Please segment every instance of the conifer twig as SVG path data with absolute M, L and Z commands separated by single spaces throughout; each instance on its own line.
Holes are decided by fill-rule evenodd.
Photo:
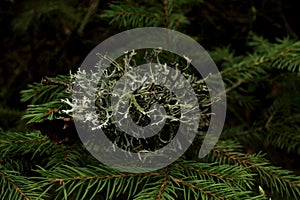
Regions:
M 78 27 L 78 31 L 77 31 L 80 36 L 84 35 L 83 34 L 83 31 L 89 20 L 94 13 L 96 9 L 97 8 L 100 1 L 101 0 L 91 0 L 90 2 L 90 6 L 87 13 L 86 14 L 79 28 Z
M 68 87 L 71 86 L 67 83 L 61 81 L 57 81 L 53 80 L 46 76 L 43 81 L 44 84 L 49 85 L 60 85 L 66 87 Z

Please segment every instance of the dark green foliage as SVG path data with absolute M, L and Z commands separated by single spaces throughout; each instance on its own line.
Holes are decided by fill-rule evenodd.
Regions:
M 144 27 L 151 26 L 172 28 L 173 29 L 188 23 L 188 21 L 184 15 L 182 8 L 182 6 L 187 5 L 191 6 L 194 2 L 192 1 L 188 3 L 185 1 L 176 1 L 168 0 L 158 1 L 153 1 L 141 2 L 137 1 L 136 3 L 132 1 L 126 5 L 122 2 L 115 2 L 110 5 L 110 9 L 105 11 L 101 16 L 105 18 L 109 18 L 111 19 L 110 23 L 114 23 L 117 22 L 120 26 L 127 27 Z
M 260 199 L 297 199 L 300 195 L 300 178 L 282 167 L 272 165 L 268 158 L 272 160 L 276 149 L 281 149 L 285 156 L 290 153 L 295 153 L 299 156 L 300 149 L 299 126 L 297 122 L 299 118 L 299 95 L 294 93 L 297 85 L 299 66 L 289 72 L 290 67 L 280 68 L 289 60 L 291 55 L 299 59 L 299 55 L 293 54 L 300 49 L 299 44 L 286 39 L 274 44 L 255 39 L 251 44 L 255 44 L 252 54 L 236 57 L 226 49 L 213 52 L 213 56 L 224 56 L 219 58 L 215 58 L 216 62 L 222 63 L 222 75 L 227 86 L 228 104 L 228 121 L 220 140 L 211 153 L 206 157 L 200 160 L 196 158 L 199 147 L 196 142 L 182 158 L 167 167 L 157 171 L 141 174 L 120 173 L 99 163 L 78 143 L 57 145 L 52 143 L 44 136 L 37 134 L 2 133 L 1 148 L 3 176 L 8 173 L 4 170 L 18 170 L 28 173 L 29 167 L 23 166 L 27 161 L 18 159 L 18 155 L 29 156 L 33 163 L 29 164 L 32 169 L 28 176 L 20 179 L 32 186 L 22 188 L 23 194 L 53 199 L 121 199 L 124 195 L 130 199 Z M 59 99 L 68 98 L 68 76 L 62 76 L 44 81 L 39 84 L 30 85 L 28 90 L 22 92 L 24 100 L 34 100 L 36 104 L 29 107 L 29 113 L 24 116 L 31 123 L 54 119 L 61 119 L 68 116 L 59 112 L 52 116 L 44 114 L 53 109 L 67 106 Z M 280 95 L 272 91 L 261 93 L 261 86 L 268 87 L 280 87 Z M 256 48 L 266 44 L 273 48 L 269 51 L 263 52 Z M 9 174 L 8 176 L 16 182 L 21 181 L 14 175 Z M 258 118 L 251 116 L 252 112 L 262 112 Z M 38 88 L 42 91 L 39 96 L 33 95 Z M 249 116 L 245 116 L 241 109 L 250 112 Z M 17 189 L 12 185 L 6 188 L 13 191 Z M 256 108 L 266 102 L 270 103 L 264 107 Z M 6 179 L 2 179 L 6 185 L 12 184 Z M 8 159 L 15 160 L 16 163 L 7 162 Z M 275 65 L 273 60 L 279 60 L 279 64 Z M 252 98 L 243 98 L 247 94 Z M 34 180 L 30 174 L 36 174 Z M 201 136 L 194 141 L 201 141 Z M 236 63 L 230 66 L 227 62 Z M 286 167 L 294 169 L 292 165 Z M 278 67 L 280 71 L 274 71 Z M 31 190 L 33 186 L 37 190 Z M 230 59 L 226 58 L 229 53 Z
M 278 10 L 277 4 L 272 1 L 227 3 L 217 0 L 214 5 L 208 1 L 165 0 L 110 2 L 100 3 L 97 12 L 87 15 L 96 1 L 73 2 L 65 0 L 40 2 L 30 1 L 15 4 L 20 12 L 11 18 L 9 31 L 21 36 L 23 40 L 13 40 L 11 44 L 5 39 L 5 45 L 10 47 L 2 62 L 12 69 L 18 88 L 22 86 L 21 80 L 30 73 L 26 79 L 31 81 L 42 75 L 41 68 L 49 68 L 46 74 L 56 74 L 55 68 L 63 67 L 58 72 L 67 74 L 74 63 L 71 59 L 82 60 L 90 49 L 117 29 L 150 26 L 160 26 L 190 32 L 192 36 L 213 45 L 220 44 L 227 45 L 229 41 L 238 41 L 241 48 L 229 47 L 210 49 L 210 54 L 220 70 L 226 87 L 227 103 L 227 119 L 221 137 L 213 150 L 203 160 L 197 157 L 205 133 L 200 132 L 187 152 L 178 160 L 165 168 L 152 172 L 136 174 L 124 173 L 112 169 L 98 162 L 81 144 L 72 123 L 72 116 L 62 111 L 70 108 L 66 101 L 71 95 L 71 77 L 68 75 L 45 78 L 40 82 L 31 84 L 21 92 L 23 102 L 28 103 L 27 111 L 23 118 L 30 130 L 13 132 L 23 127 L 8 127 L 24 113 L 1 106 L 0 141 L 0 200 L 33 199 L 71 199 L 139 199 L 167 199 L 264 199 L 269 200 L 300 199 L 300 123 L 300 43 L 296 40 L 298 36 L 284 18 L 282 11 L 272 19 L 271 23 L 262 23 L 271 19 L 261 10 Z M 271 35 L 280 32 L 279 37 L 288 33 L 295 39 L 268 40 L 253 33 L 264 33 L 266 37 L 270 32 L 259 32 L 265 24 L 273 30 Z M 87 49 L 76 53 L 69 41 L 78 41 L 79 34 Z M 239 4 L 243 14 L 237 17 L 230 7 Z M 9 89 L 1 90 L 0 97 L 9 96 L 12 100 Z M 45 27 L 50 31 L 44 38 L 40 33 Z M 1 86 L 13 84 L 6 78 L 7 83 L 1 80 Z M 18 43 L 22 53 L 11 47 Z M 227 24 L 234 23 L 232 27 L 217 25 L 224 22 Z M 241 42 L 240 34 L 249 38 Z M 293 10 L 283 3 L 282 9 Z M 8 65 L 12 60 L 17 60 L 13 66 Z M 7 11 L 4 16 L 13 15 Z M 7 72 L 4 67 L 0 72 Z M 29 43 L 23 46 L 25 40 Z M 87 16 L 88 21 L 82 20 Z M 242 27 L 241 33 L 237 31 Z
M 70 97 L 70 93 L 71 85 L 69 76 L 58 76 L 52 79 L 46 77 L 42 83 L 37 83 L 28 85 L 28 89 L 21 92 L 22 96 L 21 101 L 25 102 L 31 100 L 32 104 L 28 106 L 27 113 L 22 119 L 29 119 L 28 124 L 35 122 L 40 122 L 44 119 L 52 120 L 53 119 L 58 118 L 63 116 L 62 110 L 67 108 L 67 105 L 62 104 L 61 99 L 64 99 Z
M 16 15 L 18 15 L 12 22 L 13 29 L 20 34 L 29 31 L 33 31 L 29 29 L 38 29 L 43 28 L 40 26 L 46 26 L 47 24 L 56 25 L 55 29 L 63 28 L 68 29 L 72 29 L 76 27 L 79 22 L 80 17 L 78 12 L 66 1 L 59 1 L 46 1 L 42 2 L 30 1 L 26 1 L 23 6 L 24 10 Z M 60 23 L 52 23 L 58 21 Z

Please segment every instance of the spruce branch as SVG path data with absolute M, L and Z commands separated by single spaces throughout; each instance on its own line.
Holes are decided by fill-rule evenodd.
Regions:
M 278 192 L 282 197 L 286 196 L 296 198 L 300 195 L 300 181 L 298 177 L 294 175 L 290 172 L 279 167 L 272 166 L 269 161 L 268 161 L 260 154 L 256 154 L 250 155 L 242 153 L 237 152 L 224 146 L 220 146 L 212 150 L 211 156 L 212 160 L 215 160 L 223 164 L 225 163 L 232 164 L 237 164 L 244 167 L 250 167 L 252 173 L 256 173 L 258 180 L 259 178 L 260 185 L 265 186 L 270 189 L 272 193 Z
M 0 184 L 2 189 L 0 191 L 1 199 L 23 199 L 27 200 L 36 199 L 41 191 L 41 188 L 37 186 L 38 187 L 31 187 L 34 182 L 27 177 L 20 175 L 19 172 L 8 170 L 7 170 L 0 165 Z
M 170 179 L 168 167 L 167 167 L 164 173 L 164 177 L 165 176 L 163 180 L 162 184 L 156 197 L 156 200 L 161 200 L 163 193 L 164 193 L 167 186 L 169 182 L 169 178 Z
M 243 83 L 251 81 L 257 81 L 259 77 L 262 78 L 266 75 L 266 69 L 272 68 L 285 69 L 292 71 L 300 71 L 300 62 L 297 62 L 300 57 L 298 53 L 296 53 L 300 51 L 300 43 L 298 42 L 292 43 L 288 40 L 283 40 L 276 44 L 270 44 L 263 40 L 255 39 L 256 40 L 250 44 L 256 48 L 258 47 L 259 54 L 256 52 L 245 57 L 244 56 L 244 60 L 236 64 L 221 71 L 221 74 L 225 82 L 231 83 L 233 86 L 229 87 L 229 91 L 242 84 Z M 260 49 L 262 45 L 261 43 L 265 44 L 269 48 L 264 49 Z
M 0 135 L 0 159 L 17 157 L 20 155 L 29 154 L 27 153 L 31 154 L 31 159 L 32 159 L 37 156 L 39 156 L 52 148 L 52 145 L 49 139 L 37 132 L 34 132 L 25 134 L 21 133 L 3 132 Z
M 57 81 L 53 80 L 50 78 L 46 76 L 43 81 L 43 84 L 48 85 L 48 84 L 51 85 L 51 84 L 55 85 L 59 85 L 64 86 L 68 88 L 70 87 L 70 84 L 67 83 L 62 81 Z
M 181 7 L 179 6 L 182 2 L 170 0 L 164 0 L 163 2 L 159 1 L 154 4 L 150 5 L 148 9 L 144 9 L 144 5 L 140 5 L 137 3 L 125 4 L 122 2 L 115 2 L 110 4 L 110 10 L 105 10 L 101 17 L 111 19 L 109 23 L 118 23 L 119 26 L 128 27 L 128 25 L 132 27 L 162 26 L 168 28 L 175 28 L 181 25 L 188 23 L 186 17 L 179 11 Z M 174 6 L 178 9 L 173 9 Z M 179 12 L 174 13 L 175 10 Z

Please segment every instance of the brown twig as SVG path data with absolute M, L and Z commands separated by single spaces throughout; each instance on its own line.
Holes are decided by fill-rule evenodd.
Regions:
M 216 177 L 220 179 L 223 179 L 228 180 L 233 182 L 236 180 L 233 178 L 225 177 L 225 176 L 217 174 L 208 173 L 208 172 L 197 169 L 190 167 L 178 164 L 177 162 L 176 164 L 174 165 L 191 171 L 195 171 L 201 173 L 212 177 Z
M 284 26 L 286 30 L 290 35 L 296 39 L 299 39 L 298 35 L 296 34 L 290 25 L 287 19 L 286 18 L 284 13 L 282 9 L 282 0 L 278 1 L 278 11 L 281 18 L 283 20 Z
M 90 2 L 90 6 L 87 13 L 86 14 L 79 28 L 78 27 L 78 31 L 77 31 L 80 36 L 84 35 L 83 34 L 84 29 L 89 20 L 94 13 L 99 4 L 100 0 L 91 0 Z
M 219 196 L 216 194 L 198 187 L 194 185 L 186 183 L 183 181 L 179 179 L 172 176 L 169 177 L 175 182 L 186 187 L 188 187 L 192 189 L 193 190 L 197 190 L 202 192 L 209 196 L 211 196 L 220 200 L 228 200 L 225 197 Z
M 82 180 L 80 181 L 87 180 L 101 180 L 105 179 L 120 178 L 132 177 L 136 177 L 140 176 L 140 177 L 149 175 L 152 176 L 157 176 L 161 175 L 160 173 L 156 172 L 151 172 L 149 173 L 142 173 L 138 174 L 131 173 L 127 174 L 123 173 L 125 174 L 106 175 L 102 176 L 88 176 L 82 177 L 64 178 L 49 178 L 48 180 L 51 182 L 59 182 L 61 184 L 65 181 L 71 181 L 69 180 L 75 181 Z
M 43 83 L 47 85 L 52 85 L 50 84 L 54 85 L 58 85 L 66 87 L 67 87 L 71 86 L 67 83 L 60 81 L 55 81 L 46 76 L 43 81 Z
M 166 171 L 164 180 L 161 186 L 158 194 L 156 198 L 156 200 L 160 200 L 162 195 L 164 192 L 167 185 L 169 181 L 169 172 L 167 168 L 167 171 Z
M 163 6 L 165 18 L 165 23 L 168 29 L 169 27 L 170 29 L 169 19 L 169 15 L 168 4 L 168 0 L 163 0 Z
M 21 195 L 22 196 L 26 199 L 24 200 L 30 200 L 22 190 L 14 181 L 9 178 L 10 177 L 4 176 L 7 174 L 0 172 L 0 176 L 3 176 L 5 180 L 6 179 L 10 184 L 14 185 L 13 186 Z

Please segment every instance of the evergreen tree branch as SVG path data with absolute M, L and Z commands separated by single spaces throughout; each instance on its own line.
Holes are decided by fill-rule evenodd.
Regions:
M 30 186 L 34 183 L 34 182 L 30 180 L 26 177 L 22 176 L 17 172 L 13 171 L 9 171 L 2 168 L 4 167 L 0 165 L 0 183 L 2 190 L 0 190 L 0 193 L 1 199 L 23 199 L 28 200 L 35 199 L 38 197 L 40 192 L 41 192 L 40 187 L 36 187 L 34 188 Z
M 290 172 L 279 167 L 271 166 L 269 162 L 259 154 L 248 155 L 241 153 L 235 151 L 224 146 L 221 146 L 214 149 L 213 150 L 211 155 L 213 160 L 218 160 L 220 163 L 237 164 L 244 167 L 250 167 L 251 171 L 257 175 L 261 185 L 267 187 L 274 193 L 278 192 L 282 197 L 293 198 L 297 198 L 300 194 L 300 181 L 298 177 L 294 175 Z
M 35 132 L 24 134 L 25 133 L 20 133 L 2 132 L 0 135 L 0 159 L 2 159 L 12 157 L 18 157 L 18 156 L 30 153 L 31 154 L 31 158 L 33 158 L 42 154 L 49 150 L 53 147 L 53 145 L 49 140 L 49 139 L 39 133 Z
M 43 84 L 47 85 L 51 85 L 51 84 L 55 85 L 59 85 L 64 86 L 67 88 L 71 87 L 70 86 L 70 84 L 62 81 L 57 81 L 53 80 L 50 78 L 46 76 L 43 81 Z
M 164 174 L 164 177 L 163 182 L 156 197 L 156 200 L 161 200 L 162 196 L 165 191 L 166 188 L 169 182 L 169 177 L 170 179 L 169 175 L 169 171 L 167 167 Z

